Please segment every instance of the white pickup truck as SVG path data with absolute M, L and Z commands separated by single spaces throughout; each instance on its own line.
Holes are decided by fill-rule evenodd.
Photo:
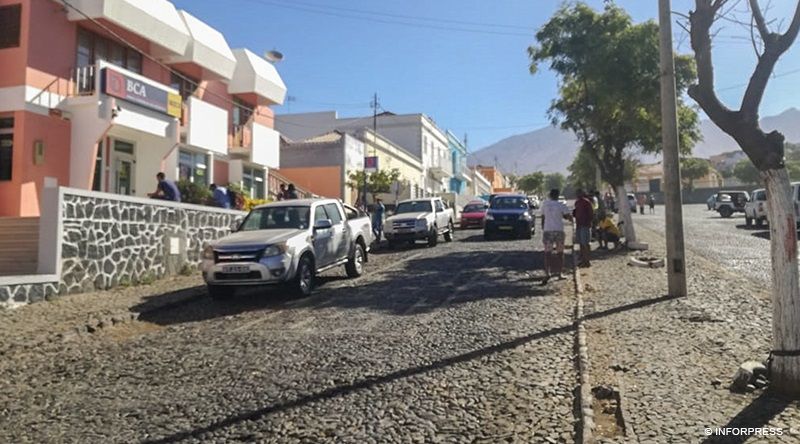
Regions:
M 767 219 L 767 198 L 765 189 L 756 189 L 751 193 L 750 198 L 745 205 L 745 214 L 746 226 L 749 227 L 755 222 L 756 227 L 761 227 Z
M 418 240 L 425 240 L 429 246 L 435 246 L 438 241 L 438 236 L 442 235 L 446 242 L 452 241 L 454 233 L 454 214 L 452 209 L 447 207 L 441 198 L 435 197 L 405 200 L 398 203 L 393 215 L 387 218 L 383 226 L 383 231 L 391 249 L 403 242 L 414 243 Z
M 368 259 L 368 251 L 373 239 L 369 217 L 363 212 L 333 199 L 307 199 L 303 200 L 288 200 L 258 206 L 249 213 L 235 232 L 212 243 L 204 249 L 201 267 L 202 273 L 212 299 L 223 299 L 232 294 L 237 287 L 265 285 L 286 283 L 291 284 L 295 292 L 302 296 L 311 294 L 318 273 L 337 266 L 344 266 L 349 277 L 357 277 L 363 273 L 363 265 Z

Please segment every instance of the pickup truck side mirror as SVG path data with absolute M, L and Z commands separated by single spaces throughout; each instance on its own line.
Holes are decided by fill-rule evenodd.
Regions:
M 319 230 L 323 230 L 332 228 L 333 224 L 332 225 L 332 220 L 328 219 L 321 219 L 316 221 L 313 228 L 315 232 L 316 231 Z

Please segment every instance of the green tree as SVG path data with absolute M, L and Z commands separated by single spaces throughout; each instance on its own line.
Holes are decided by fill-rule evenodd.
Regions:
M 559 94 L 550 107 L 551 119 L 563 128 L 574 132 L 584 148 L 599 166 L 602 179 L 616 189 L 619 201 L 624 202 L 626 194 L 624 187 L 626 162 L 635 152 L 653 153 L 661 150 L 660 80 L 658 25 L 652 21 L 634 24 L 626 12 L 609 1 L 600 13 L 583 3 L 571 4 L 562 7 L 536 34 L 538 45 L 528 48 L 531 60 L 530 71 L 535 74 L 544 63 L 559 77 Z M 675 60 L 679 103 L 678 110 L 681 150 L 687 154 L 700 136 L 696 111 L 681 100 L 689 84 L 695 77 L 694 63 L 690 57 L 677 56 Z M 635 236 L 628 206 L 622 205 L 627 241 L 635 243 Z
M 381 170 L 371 173 L 367 173 L 367 192 L 372 195 L 373 202 L 377 199 L 377 195 L 391 192 L 392 185 L 399 180 L 401 172 L 397 169 Z M 362 169 L 354 172 L 349 175 L 348 185 L 358 190 L 358 195 L 363 197 L 364 189 L 364 177 L 365 173 Z
M 563 191 L 564 187 L 566 183 L 566 179 L 564 175 L 560 173 L 552 173 L 545 175 L 545 191 L 548 191 L 552 189 L 557 189 Z
M 690 191 L 694 189 L 694 181 L 702 178 L 709 174 L 711 167 L 709 160 L 690 157 L 681 158 L 680 165 L 682 180 L 686 189 Z
M 569 175 L 566 181 L 574 188 L 593 189 L 596 185 L 596 172 L 597 168 L 594 160 L 588 150 L 581 148 L 577 153 L 573 161 L 568 167 Z
M 545 177 L 544 173 L 540 172 L 535 172 L 521 177 L 517 184 L 518 188 L 528 194 L 538 193 L 542 193 L 545 181 Z
M 733 176 L 743 183 L 748 185 L 753 184 L 757 184 L 761 182 L 760 173 L 749 159 L 743 159 L 734 166 L 733 172 Z

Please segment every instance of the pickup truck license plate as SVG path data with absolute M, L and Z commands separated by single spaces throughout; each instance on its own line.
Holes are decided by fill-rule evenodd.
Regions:
M 513 227 L 509 226 L 499 226 L 498 229 L 501 230 L 509 231 L 513 229 Z
M 223 266 L 222 270 L 224 273 L 239 274 L 249 273 L 250 269 L 248 266 L 243 266 L 239 265 L 237 266 Z

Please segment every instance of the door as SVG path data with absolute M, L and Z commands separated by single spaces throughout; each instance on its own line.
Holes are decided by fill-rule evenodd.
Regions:
M 343 215 L 340 213 L 338 205 L 334 204 L 326 204 L 325 207 L 328 218 L 333 222 L 332 233 L 332 250 L 334 254 L 333 262 L 347 257 L 349 253 L 349 236 L 348 227 L 344 220 Z
M 112 192 L 124 195 L 135 195 L 136 191 L 135 176 L 135 167 L 134 144 L 118 140 L 115 140 L 113 145 L 112 158 Z
M 449 222 L 449 218 L 445 212 L 445 209 L 442 201 L 438 199 L 434 201 L 435 218 L 439 231 L 446 230 Z
M 314 211 L 314 217 L 312 223 L 313 234 L 312 239 L 317 269 L 321 268 L 328 265 L 333 262 L 334 253 L 333 248 L 333 229 L 314 230 L 314 225 L 320 220 L 329 219 L 327 214 L 323 205 L 317 205 Z

